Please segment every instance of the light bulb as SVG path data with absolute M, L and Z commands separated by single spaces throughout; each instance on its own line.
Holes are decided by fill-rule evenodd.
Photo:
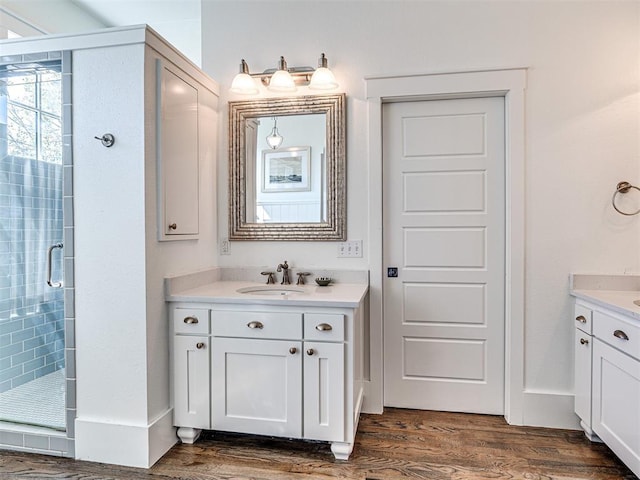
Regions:
M 309 86 L 310 89 L 323 90 L 327 90 L 336 88 L 339 86 L 337 82 L 333 73 L 328 68 L 322 67 L 318 68 L 313 74 Z

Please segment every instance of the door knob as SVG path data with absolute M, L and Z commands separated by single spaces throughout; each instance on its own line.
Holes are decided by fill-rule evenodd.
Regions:
M 310 348 L 311 349 L 307 349 L 306 353 L 308 354 L 306 355 L 312 356 L 314 354 L 314 350 Z
M 177 228 L 177 224 L 175 223 L 171 223 L 173 224 L 168 225 L 168 228 L 171 230 L 176 230 Z
M 196 348 L 198 349 L 202 349 L 206 346 L 205 345 L 203 342 L 199 342 L 196 344 Z
M 292 347 L 289 349 L 289 353 L 291 354 L 295 354 L 297 352 L 297 348 L 296 347 Z

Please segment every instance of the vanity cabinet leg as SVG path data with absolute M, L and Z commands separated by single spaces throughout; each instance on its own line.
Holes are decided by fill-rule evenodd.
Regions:
M 333 442 L 331 445 L 331 450 L 337 460 L 348 460 L 351 453 L 353 449 L 354 445 L 353 443 Z
M 198 439 L 200 435 L 202 430 L 194 428 L 186 427 L 181 427 L 177 429 L 177 434 L 180 439 L 182 443 L 192 444 Z

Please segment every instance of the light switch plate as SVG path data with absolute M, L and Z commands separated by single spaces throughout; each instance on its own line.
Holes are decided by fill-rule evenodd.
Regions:
M 351 257 L 351 258 L 362 257 L 362 240 L 350 240 L 352 241 L 340 242 L 338 245 L 338 257 L 344 258 Z

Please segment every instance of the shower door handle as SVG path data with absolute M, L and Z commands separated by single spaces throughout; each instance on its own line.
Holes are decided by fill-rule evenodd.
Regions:
M 63 249 L 63 243 L 56 243 L 48 248 L 47 257 L 47 283 L 50 287 L 57 288 L 62 288 L 62 282 L 52 282 L 52 253 L 54 249 L 58 248 Z

